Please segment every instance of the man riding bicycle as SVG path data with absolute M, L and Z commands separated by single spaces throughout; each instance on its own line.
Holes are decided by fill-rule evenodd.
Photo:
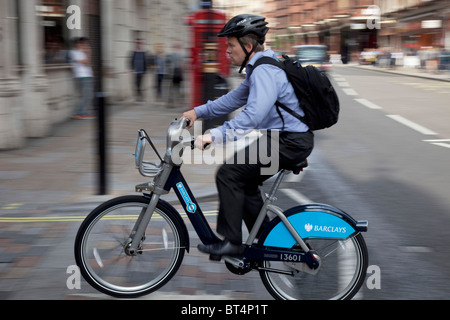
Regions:
M 209 101 L 205 104 L 184 113 L 183 117 L 189 119 L 191 127 L 197 118 L 209 119 L 228 114 L 245 105 L 245 107 L 235 118 L 212 130 L 207 134 L 196 137 L 195 146 L 203 150 L 207 144 L 220 144 L 235 140 L 251 130 L 258 129 L 263 131 L 269 143 L 261 144 L 261 138 L 256 142 L 258 150 L 256 162 L 250 155 L 252 148 L 248 145 L 242 154 L 235 154 L 234 159 L 246 160 L 223 164 L 217 172 L 216 181 L 219 197 L 219 211 L 216 231 L 224 237 L 223 241 L 208 245 L 201 244 L 197 247 L 201 252 L 208 253 L 215 259 L 225 255 L 242 255 L 242 220 L 250 231 L 263 205 L 263 200 L 258 186 L 282 168 L 291 168 L 305 160 L 313 151 L 314 137 L 307 125 L 288 113 L 276 107 L 275 102 L 278 101 L 299 114 L 305 116 L 293 89 L 283 69 L 267 64 L 263 64 L 253 70 L 253 66 L 260 57 L 266 56 L 278 59 L 273 51 L 264 49 L 265 37 L 269 29 L 264 17 L 248 14 L 243 14 L 232 18 L 223 28 L 217 36 L 227 37 L 228 43 L 227 53 L 233 65 L 241 67 L 240 72 L 246 67 L 246 78 L 239 87 L 214 101 Z M 278 157 L 278 168 L 271 174 L 262 173 L 262 169 L 272 166 L 258 157 L 262 154 Z

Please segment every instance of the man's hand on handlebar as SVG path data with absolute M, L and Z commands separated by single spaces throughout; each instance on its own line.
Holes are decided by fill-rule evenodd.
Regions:
M 210 134 L 206 134 L 197 137 L 194 142 L 194 146 L 199 149 L 203 150 L 213 143 L 212 135 Z M 190 110 L 188 111 L 183 113 L 182 118 L 188 119 L 189 120 L 187 128 L 191 128 L 196 120 L 197 120 L 197 115 L 195 111 L 196 110 Z
M 194 143 L 194 146 L 202 150 L 205 150 L 205 148 L 213 143 L 212 135 L 210 134 L 206 134 L 197 137 Z
M 197 120 L 197 115 L 195 111 L 196 110 L 189 110 L 191 111 L 184 112 L 182 116 L 184 118 L 188 119 L 190 121 L 187 128 L 191 128 L 196 120 Z

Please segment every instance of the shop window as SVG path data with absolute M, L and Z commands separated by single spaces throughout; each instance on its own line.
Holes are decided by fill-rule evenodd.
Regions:
M 43 34 L 44 36 L 44 49 L 43 58 L 46 63 L 67 63 L 69 58 L 68 52 L 69 48 L 69 31 L 66 26 L 66 16 L 67 0 L 43 0 L 39 6 L 36 6 L 36 14 L 41 17 L 41 24 L 44 30 Z

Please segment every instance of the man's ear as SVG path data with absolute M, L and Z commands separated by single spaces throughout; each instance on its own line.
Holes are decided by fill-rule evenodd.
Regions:
M 247 51 L 248 52 L 252 52 L 253 48 L 255 45 L 256 44 L 249 43 L 245 45 L 244 45 Z

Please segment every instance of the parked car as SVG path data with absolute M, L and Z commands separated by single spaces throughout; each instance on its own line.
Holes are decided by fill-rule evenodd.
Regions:
M 329 61 L 329 57 L 327 51 L 328 46 L 322 45 L 301 45 L 299 46 L 294 46 L 293 48 L 295 51 L 296 57 L 300 62 L 304 66 L 308 65 L 312 65 L 318 68 L 323 71 L 327 71 L 331 69 L 331 64 Z

